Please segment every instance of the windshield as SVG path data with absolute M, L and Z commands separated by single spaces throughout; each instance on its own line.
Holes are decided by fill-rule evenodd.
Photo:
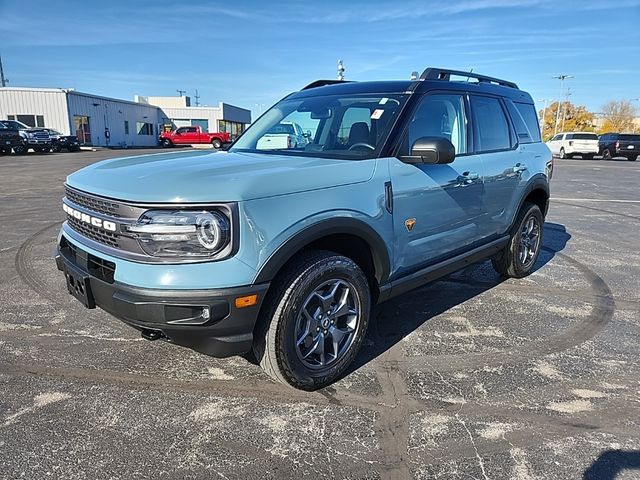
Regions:
M 3 120 L 2 123 L 4 123 L 7 127 L 15 129 L 27 129 L 32 128 L 18 121 L 12 120 Z
M 621 134 L 619 137 L 620 140 L 627 141 L 632 141 L 637 142 L 635 141 L 640 141 L 640 135 L 630 134 Z
M 275 105 L 252 125 L 234 144 L 231 151 L 271 153 L 349 159 L 362 159 L 375 158 L 380 151 L 399 112 L 406 99 L 406 95 L 359 94 L 361 95 L 333 95 L 284 100 Z M 294 125 L 298 125 L 305 134 L 301 137 L 289 137 L 295 133 Z M 275 137 L 274 134 L 289 134 Z
M 578 140 L 598 140 L 598 136 L 596 134 L 584 133 L 577 133 L 575 134 L 571 134 L 567 136 L 568 140 L 570 138 Z

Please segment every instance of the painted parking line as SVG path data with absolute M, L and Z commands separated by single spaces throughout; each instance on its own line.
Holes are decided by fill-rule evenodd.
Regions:
M 555 197 L 551 197 L 551 200 L 566 201 L 590 202 L 603 202 L 626 203 L 640 203 L 640 200 L 636 200 L 614 199 L 601 199 L 579 198 Z

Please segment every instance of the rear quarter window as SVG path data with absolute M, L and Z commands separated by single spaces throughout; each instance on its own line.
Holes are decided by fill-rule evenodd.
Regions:
M 540 126 L 539 128 L 538 117 L 535 108 L 533 104 L 528 104 L 524 103 L 514 102 L 514 104 L 521 115 L 528 129 L 531 136 L 533 142 L 541 142 Z

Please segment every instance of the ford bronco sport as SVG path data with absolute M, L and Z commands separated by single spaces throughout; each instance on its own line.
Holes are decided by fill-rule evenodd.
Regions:
M 308 391 L 328 385 L 344 373 L 362 346 L 373 305 L 488 257 L 501 275 L 520 278 L 531 272 L 540 252 L 552 164 L 551 152 L 542 141 L 532 98 L 512 82 L 469 73 L 428 68 L 418 80 L 366 82 L 317 81 L 283 99 L 259 118 L 226 152 L 166 153 L 102 161 L 69 175 L 62 207 L 67 215 L 58 239 L 56 262 L 65 275 L 68 291 L 89 308 L 98 306 L 139 330 L 144 338 L 164 340 L 215 356 L 241 355 L 252 350 L 265 371 L 277 381 Z M 308 143 L 287 148 L 260 148 L 262 138 L 281 122 L 295 122 L 311 132 Z

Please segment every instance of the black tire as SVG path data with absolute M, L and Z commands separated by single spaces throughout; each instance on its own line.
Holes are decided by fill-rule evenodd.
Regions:
M 162 140 L 161 144 L 162 148 L 170 148 L 174 145 L 173 144 L 169 139 L 166 138 Z
M 559 152 L 559 158 L 562 159 L 566 159 L 567 157 L 565 153 L 565 152 L 564 148 L 561 148 Z
M 23 155 L 27 153 L 28 152 L 28 148 L 24 145 L 20 145 L 15 147 L 14 148 L 14 153 L 18 155 Z
M 51 147 L 51 152 L 56 153 L 62 152 L 61 151 L 62 149 L 60 145 L 56 144 Z
M 34 152 L 40 154 L 44 153 L 44 148 L 40 147 L 33 147 Z
M 325 387 L 341 376 L 353 361 L 360 348 L 367 329 L 371 305 L 370 289 L 366 276 L 353 260 L 332 252 L 313 250 L 302 254 L 283 269 L 275 279 L 263 306 L 255 333 L 253 351 L 256 358 L 265 372 L 275 380 L 298 389 L 310 391 Z M 341 318 L 353 316 L 351 311 L 342 317 L 323 316 L 326 305 L 319 303 L 312 316 L 303 316 L 303 308 L 311 304 L 318 289 L 327 288 L 336 292 L 338 287 L 332 289 L 333 282 L 346 284 L 346 298 L 357 298 L 356 318 L 352 332 L 349 337 L 340 336 L 338 354 L 328 360 L 325 351 L 330 340 L 329 348 L 336 353 L 331 332 L 337 330 Z M 322 340 L 321 358 L 328 364 L 311 366 L 304 363 L 302 349 L 308 348 L 309 352 L 316 350 Z M 307 324 L 305 329 L 298 331 L 301 319 Z M 326 294 L 333 300 L 334 295 Z M 328 307 L 329 311 L 337 307 Z
M 222 142 L 218 139 L 214 139 L 211 141 L 211 145 L 212 145 L 214 149 L 220 149 L 222 145 Z
M 540 209 L 536 204 L 525 202 L 518 215 L 511 233 L 511 237 L 508 244 L 500 254 L 492 259 L 492 264 L 494 268 L 500 275 L 505 277 L 520 278 L 527 276 L 532 272 L 539 255 L 542 246 L 544 227 L 543 229 L 544 218 Z M 521 255 L 521 241 L 523 238 L 523 230 L 531 218 L 538 227 L 538 235 L 535 246 L 535 250 L 531 258 L 527 257 L 527 261 L 523 262 Z
M 612 158 L 611 153 L 609 149 L 604 149 L 602 155 L 603 159 L 605 160 L 609 160 Z
M 636 161 L 638 157 L 638 155 L 633 155 L 626 158 L 628 159 L 626 160 L 631 161 Z

